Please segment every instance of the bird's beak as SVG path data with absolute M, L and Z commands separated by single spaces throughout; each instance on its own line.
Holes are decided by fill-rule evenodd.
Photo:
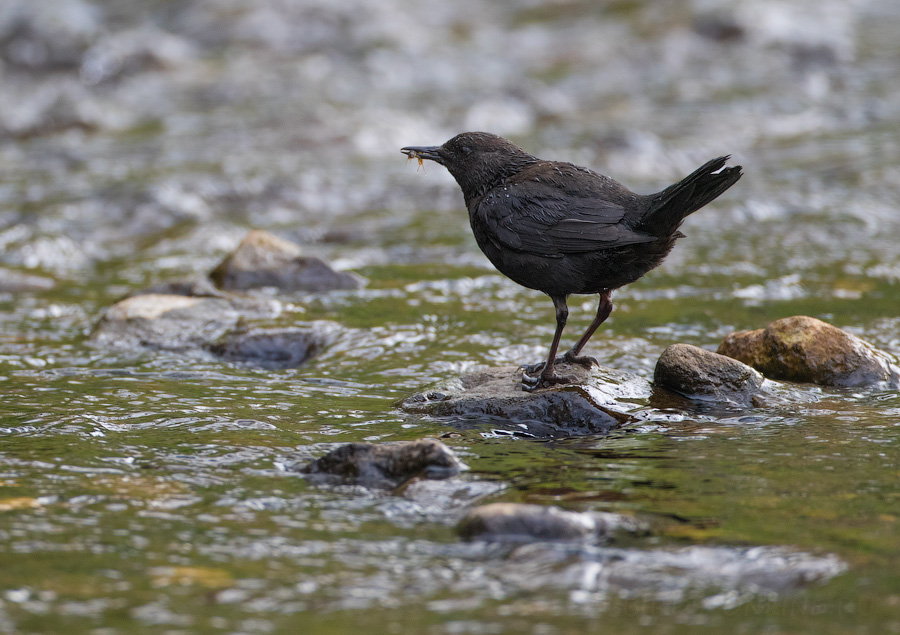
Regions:
M 405 154 L 411 159 L 424 159 L 431 160 L 443 165 L 443 161 L 441 156 L 442 150 L 442 146 L 412 146 L 402 148 L 401 152 Z

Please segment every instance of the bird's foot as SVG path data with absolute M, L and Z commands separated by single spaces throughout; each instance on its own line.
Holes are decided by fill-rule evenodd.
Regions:
M 597 359 L 593 357 L 585 355 L 580 356 L 574 355 L 571 351 L 567 351 L 564 355 L 555 358 L 554 365 L 566 363 L 579 365 L 588 368 L 600 365 Z M 541 362 L 534 364 L 520 366 L 519 369 L 523 370 L 524 374 L 534 376 L 541 372 L 546 367 L 546 362 Z
M 528 372 L 527 367 L 522 376 L 522 386 L 525 391 L 531 392 L 538 389 L 550 387 L 554 385 L 577 383 L 577 379 L 572 376 L 558 374 L 551 369 L 549 373 L 542 371 L 537 375 Z M 542 370 L 543 364 L 533 366 L 539 366 L 538 370 Z
M 563 355 L 561 359 L 566 362 L 579 365 L 589 369 L 593 366 L 600 366 L 599 361 L 594 357 L 586 355 L 576 355 L 570 350 Z

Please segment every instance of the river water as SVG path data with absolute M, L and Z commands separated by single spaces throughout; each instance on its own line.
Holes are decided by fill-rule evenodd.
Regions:
M 714 349 L 726 334 L 790 315 L 811 315 L 845 328 L 897 357 L 900 346 L 900 5 L 890 0 L 701 0 L 588 2 L 185 0 L 163 1 L 3 0 L 0 11 L 0 632 L 140 633 L 144 632 L 463 633 L 871 633 L 900 632 L 900 399 L 896 392 L 799 387 L 792 404 L 740 411 L 671 410 L 605 436 L 539 440 L 504 433 L 502 422 L 438 420 L 401 414 L 395 403 L 426 385 L 478 366 L 539 361 L 554 331 L 550 301 L 497 275 L 475 246 L 456 185 L 440 166 L 406 163 L 400 146 L 438 144 L 464 129 L 485 129 L 510 137 L 536 155 L 588 165 L 644 193 L 661 189 L 715 155 L 730 153 L 747 174 L 730 192 L 686 221 L 684 238 L 661 268 L 615 295 L 616 310 L 587 348 L 604 365 L 650 377 L 661 350 L 678 341 Z M 286 310 L 267 327 L 330 320 L 342 325 L 336 343 L 297 369 L 265 370 L 225 363 L 205 354 L 104 349 L 85 342 L 104 308 L 140 286 L 207 272 L 252 228 L 264 228 L 369 279 L 363 291 L 284 296 Z M 457 510 L 437 496 L 315 485 L 284 469 L 345 442 L 414 439 L 441 435 L 471 469 L 461 477 L 501 500 L 633 514 L 649 525 L 651 533 L 607 546 L 465 544 L 453 531 Z M 572 298 L 568 338 L 588 324 L 595 308 L 593 298 Z

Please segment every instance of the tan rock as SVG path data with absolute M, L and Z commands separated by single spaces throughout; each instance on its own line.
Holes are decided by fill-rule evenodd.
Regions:
M 828 323 L 806 316 L 795 316 L 774 321 L 764 329 L 733 333 L 726 337 L 717 352 L 745 363 L 762 372 L 767 378 L 834 386 L 852 387 L 889 383 L 896 387 L 898 382 L 898 370 L 888 355 L 867 342 Z

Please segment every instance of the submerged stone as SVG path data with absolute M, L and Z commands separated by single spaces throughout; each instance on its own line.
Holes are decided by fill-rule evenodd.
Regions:
M 650 383 L 640 377 L 606 368 L 586 369 L 578 365 L 558 364 L 560 374 L 573 376 L 576 383 L 527 392 L 521 386 L 521 370 L 513 366 L 476 370 L 411 396 L 400 403 L 400 408 L 409 413 L 446 417 L 453 416 L 498 419 L 525 426 L 530 433 L 540 436 L 558 436 L 572 434 L 604 433 L 635 418 L 631 412 L 643 406 L 651 393 Z
M 738 404 L 749 405 L 753 404 L 754 398 L 763 388 L 765 380 L 761 374 L 748 365 L 729 357 L 686 344 L 681 343 L 668 346 L 659 358 L 654 373 L 654 384 L 672 390 L 688 397 L 708 400 L 725 401 Z
M 867 342 L 828 323 L 806 316 L 794 316 L 774 321 L 764 329 L 732 333 L 719 346 L 718 353 L 738 360 L 755 368 L 768 378 L 841 387 L 873 386 L 881 384 L 900 385 L 900 372 L 889 356 Z
M 207 347 L 210 352 L 228 361 L 243 362 L 256 367 L 271 369 L 293 368 L 299 366 L 316 355 L 324 348 L 333 342 L 340 330 L 340 326 L 333 322 L 321 321 L 306 327 L 274 328 L 256 328 L 228 333 Z
M 562 541 L 521 544 L 517 546 L 493 567 L 493 575 L 524 590 L 554 588 L 569 589 L 579 594 L 581 602 L 597 603 L 614 596 L 643 597 L 665 602 L 681 602 L 690 597 L 703 597 L 702 606 L 708 609 L 735 607 L 758 598 L 767 598 L 824 583 L 847 570 L 847 565 L 834 555 L 815 555 L 775 546 L 741 547 L 694 546 L 672 549 L 643 549 L 614 547 Z
M 235 251 L 227 257 L 211 272 L 210 277 L 219 288 L 227 290 L 240 290 L 265 287 L 274 287 L 282 291 L 300 291 L 317 292 L 333 290 L 361 288 L 365 280 L 355 273 L 335 271 L 326 261 L 319 258 L 301 255 L 299 246 L 279 238 L 265 231 L 253 229 L 242 241 Z
M 365 485 L 381 487 L 395 487 L 417 476 L 438 479 L 447 478 L 466 468 L 449 447 L 435 439 L 423 439 L 418 441 L 375 444 L 355 443 L 343 445 L 323 456 L 295 470 L 305 474 L 332 477 Z
M 534 540 L 549 541 L 593 541 L 606 538 L 617 529 L 637 530 L 638 525 L 634 519 L 617 514 L 596 512 L 572 512 L 553 506 L 513 503 L 495 503 L 475 508 L 469 512 L 459 525 L 458 530 L 463 538 L 469 540 L 522 541 Z
M 416 504 L 420 511 L 439 522 L 458 521 L 461 513 L 483 498 L 496 494 L 507 487 L 505 483 L 493 481 L 467 480 L 452 478 L 440 480 L 424 479 L 414 480 L 403 486 L 402 494 L 405 499 Z
M 278 316 L 281 312 L 282 307 L 280 302 L 273 298 L 258 295 L 230 293 L 216 288 L 207 277 L 190 277 L 158 283 L 131 293 L 128 297 L 132 297 L 144 295 L 176 295 L 197 298 L 218 298 L 224 300 L 245 319 L 270 319 Z

